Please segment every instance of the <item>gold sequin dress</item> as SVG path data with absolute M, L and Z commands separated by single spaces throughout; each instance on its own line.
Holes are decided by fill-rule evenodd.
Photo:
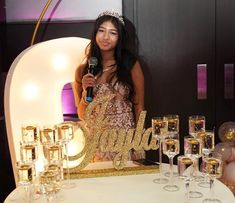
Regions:
M 105 116 L 108 120 L 106 128 L 113 129 L 125 129 L 127 130 L 131 128 L 135 128 L 135 121 L 133 111 L 133 107 L 132 103 L 129 99 L 129 88 L 121 83 L 119 82 L 112 82 L 110 83 L 104 83 L 98 84 L 94 87 L 93 91 L 94 97 L 94 101 L 99 98 L 105 96 L 103 95 L 111 94 L 115 94 L 116 96 L 111 100 L 106 109 Z M 93 159 L 94 162 L 99 161 L 108 161 L 113 160 L 114 156 L 115 158 L 116 153 L 101 152 L 99 149 Z M 129 160 L 134 160 L 142 158 L 144 158 L 144 151 L 138 151 L 131 150 L 129 157 Z M 99 115 L 99 105 L 96 112 L 96 110 L 92 113 L 92 117 L 94 118 Z

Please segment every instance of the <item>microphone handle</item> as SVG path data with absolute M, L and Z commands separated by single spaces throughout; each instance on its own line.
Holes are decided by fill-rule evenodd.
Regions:
M 87 89 L 86 99 L 85 97 L 86 102 L 90 103 L 91 101 L 92 103 L 93 91 L 93 87 L 87 87 L 86 91 Z
M 86 102 L 90 103 L 91 101 L 92 103 L 93 95 L 93 87 L 87 87 L 86 91 L 87 89 L 86 99 L 85 97 Z M 95 66 L 92 65 L 88 67 L 88 73 L 90 73 L 94 75 L 94 72 Z

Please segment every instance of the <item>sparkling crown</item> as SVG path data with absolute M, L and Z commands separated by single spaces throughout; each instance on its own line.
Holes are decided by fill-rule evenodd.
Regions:
M 118 12 L 112 11 L 105 11 L 101 13 L 100 13 L 98 17 L 99 18 L 103 16 L 107 16 L 106 15 L 115 17 L 116 18 L 124 25 L 125 24 L 122 16 L 119 15 Z

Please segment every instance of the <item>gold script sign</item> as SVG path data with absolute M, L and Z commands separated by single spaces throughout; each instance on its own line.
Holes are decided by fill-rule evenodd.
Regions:
M 145 118 L 146 116 L 146 111 L 142 111 L 139 118 L 137 125 L 135 129 L 108 129 L 103 127 L 106 126 L 107 120 L 105 117 L 105 111 L 107 106 L 109 102 L 115 95 L 110 95 L 100 98 L 89 104 L 86 110 L 85 115 L 85 123 L 87 124 L 86 128 L 84 125 L 79 124 L 79 126 L 82 130 L 84 134 L 85 140 L 85 147 L 80 153 L 73 157 L 69 157 L 69 160 L 74 160 L 84 156 L 82 162 L 76 167 L 72 170 L 81 170 L 88 165 L 98 149 L 102 152 L 111 152 L 116 153 L 113 161 L 113 165 L 115 169 L 119 170 L 124 168 L 127 162 L 128 158 L 129 151 L 132 149 L 137 150 L 154 150 L 158 149 L 157 138 L 151 135 L 152 128 L 144 129 Z M 98 105 L 100 106 L 99 115 L 96 119 L 89 119 L 93 111 Z

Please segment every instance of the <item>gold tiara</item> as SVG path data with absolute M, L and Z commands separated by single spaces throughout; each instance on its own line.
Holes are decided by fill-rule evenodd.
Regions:
M 118 12 L 110 11 L 105 11 L 101 13 L 100 13 L 98 17 L 99 18 L 103 16 L 107 16 L 106 15 L 115 17 L 116 18 L 124 25 L 125 25 L 123 18 L 123 17 L 118 14 Z

